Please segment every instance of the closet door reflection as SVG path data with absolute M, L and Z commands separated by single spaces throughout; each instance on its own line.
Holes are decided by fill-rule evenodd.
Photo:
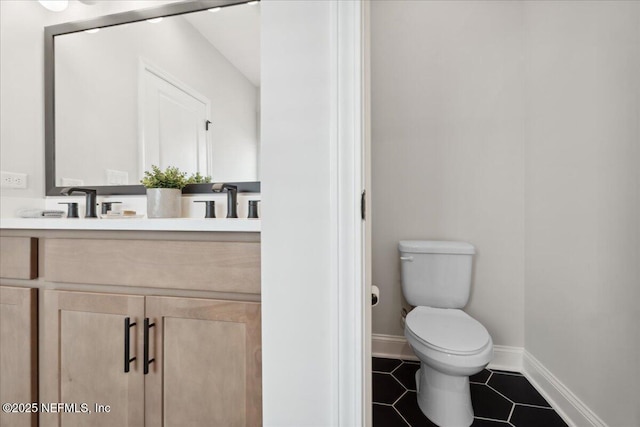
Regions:
M 162 169 L 175 165 L 183 171 L 198 172 L 204 176 L 210 174 L 209 160 L 210 146 L 208 139 L 208 119 L 210 108 L 210 101 L 204 96 L 194 91 L 178 80 L 158 70 L 154 70 L 142 64 L 140 74 L 140 84 L 141 90 L 139 104 L 141 109 L 140 116 L 141 120 L 139 137 L 140 147 L 141 171 L 150 170 L 152 165 L 157 165 Z

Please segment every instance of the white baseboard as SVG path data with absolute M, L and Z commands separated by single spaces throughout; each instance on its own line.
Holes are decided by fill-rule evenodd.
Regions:
M 392 335 L 378 334 L 372 334 L 372 355 L 375 357 L 390 358 L 408 360 L 418 360 L 407 342 L 405 337 Z
M 522 372 L 523 366 L 523 348 L 521 347 L 494 345 L 494 356 L 488 367 L 489 369 L 493 369 L 518 372 Z
M 557 378 L 532 355 L 525 350 L 523 360 L 523 372 L 525 376 L 530 382 L 543 396 L 553 407 L 560 416 L 572 427 L 584 427 L 588 426 L 599 427 L 607 427 L 606 423 L 602 420 L 592 411 Z
M 418 360 L 407 342 L 405 337 L 401 336 L 378 334 L 372 334 L 372 355 L 378 357 L 393 358 L 407 360 Z M 492 369 L 496 369 L 521 372 L 523 364 L 522 361 L 523 349 L 519 347 L 515 347 L 494 345 L 494 358 L 488 367 Z

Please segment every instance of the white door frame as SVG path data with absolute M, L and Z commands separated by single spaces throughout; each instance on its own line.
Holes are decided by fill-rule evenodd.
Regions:
M 336 51 L 334 57 L 333 69 L 337 70 L 333 100 L 335 137 L 332 147 L 332 175 L 335 179 L 331 184 L 332 204 L 335 208 L 332 226 L 335 237 L 332 241 L 335 256 L 334 263 L 337 278 L 333 296 L 336 323 L 334 332 L 337 345 L 338 386 L 337 403 L 339 426 L 371 426 L 371 420 L 371 301 L 370 276 L 368 270 L 366 239 L 370 224 L 363 221 L 361 215 L 361 193 L 366 189 L 368 170 L 367 162 L 368 154 L 368 68 L 366 64 L 368 60 L 368 3 L 358 0 L 334 2 L 334 30 Z
M 154 64 L 146 58 L 138 57 L 138 153 L 139 173 L 141 178 L 146 168 L 145 161 L 145 148 L 148 142 L 146 138 L 145 129 L 145 116 L 144 112 L 145 94 L 145 77 L 147 73 L 151 73 L 182 91 L 205 105 L 207 118 L 211 118 L 211 100 L 168 72 Z M 212 144 L 210 132 L 205 132 L 206 160 L 206 171 L 203 175 L 212 175 Z
M 322 0 L 293 2 L 275 0 L 261 2 L 263 143 L 261 155 L 263 191 L 261 246 L 262 265 L 263 403 L 264 425 L 268 427 L 291 427 L 314 426 L 349 427 L 367 426 L 370 421 L 369 352 L 368 313 L 371 297 L 366 282 L 364 227 L 361 217 L 360 196 L 365 184 L 366 123 L 363 15 L 367 3 L 361 0 Z

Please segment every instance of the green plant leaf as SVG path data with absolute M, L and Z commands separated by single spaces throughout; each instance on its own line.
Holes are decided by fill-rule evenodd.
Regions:
M 195 172 L 197 173 L 191 175 L 187 180 L 188 185 L 189 184 L 193 184 L 210 183 L 211 181 L 211 176 L 202 176 L 199 172 Z
M 186 177 L 186 172 L 181 172 L 178 167 L 168 166 L 163 172 L 157 165 L 152 165 L 151 171 L 145 171 L 143 179 L 140 182 L 147 188 L 169 188 L 182 189 L 189 183 Z

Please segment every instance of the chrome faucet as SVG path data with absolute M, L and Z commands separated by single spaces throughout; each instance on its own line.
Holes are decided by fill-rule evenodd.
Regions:
M 238 218 L 237 213 L 237 187 L 238 186 L 224 183 L 215 183 L 212 187 L 212 191 L 217 193 L 222 192 L 226 189 L 228 194 L 227 199 L 227 218 Z
M 97 190 L 93 189 L 76 187 L 67 187 L 62 190 L 61 193 L 63 195 L 69 196 L 73 193 L 82 193 L 86 194 L 86 209 L 85 218 L 97 218 L 96 208 L 97 204 Z

